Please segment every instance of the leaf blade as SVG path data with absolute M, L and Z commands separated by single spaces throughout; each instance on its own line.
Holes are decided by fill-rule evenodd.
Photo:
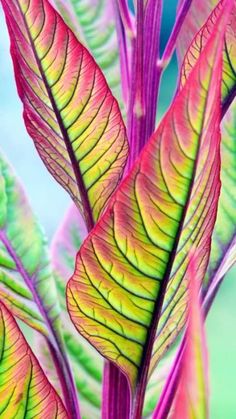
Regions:
M 2 0 L 11 41 L 11 50 L 19 96 L 23 102 L 25 124 L 45 165 L 58 182 L 71 194 L 72 198 L 80 209 L 90 229 L 99 216 L 120 179 L 127 157 L 127 143 L 125 129 L 117 103 L 110 91 L 102 73 L 88 52 L 76 38 L 47 0 L 17 0 L 17 2 Z
M 200 283 L 197 270 L 197 256 L 193 255 L 188 268 L 188 301 L 187 324 L 186 329 L 185 344 L 181 360 L 180 374 L 173 414 L 174 419 L 180 418 L 187 419 L 199 417 L 206 419 L 208 416 L 208 373 L 206 340 L 204 328 L 204 318 L 201 305 L 200 296 Z
M 202 2 L 193 1 L 178 40 L 177 50 L 180 63 L 183 61 L 183 65 L 181 65 L 181 82 L 184 84 L 201 51 L 214 28 L 218 16 L 221 12 L 222 14 L 225 1 L 221 0 L 219 3 L 216 1 L 209 0 Z M 236 9 L 234 5 L 229 19 L 225 35 L 224 44 L 223 65 L 222 88 L 222 100 L 223 108 L 227 108 L 231 102 L 235 94 L 236 84 L 236 51 L 234 39 L 234 35 L 236 26 Z M 197 15 L 199 19 L 195 19 Z M 190 43 L 187 49 L 186 47 Z
M 68 418 L 66 411 L 59 397 L 48 381 L 22 334 L 14 319 L 1 301 L 0 304 L 0 349 L 1 356 L 0 360 L 1 378 L 0 403 L 0 414 L 6 417 L 20 417 L 31 418 L 33 413 L 35 418 L 43 414 L 47 417 L 64 418 Z
M 195 232 L 195 240 L 200 247 L 205 246 L 201 262 L 201 274 L 205 272 L 209 248 L 210 238 L 216 214 L 216 208 L 219 191 L 219 131 L 219 101 L 221 68 L 219 46 L 223 41 L 219 29 L 224 30 L 227 14 L 220 19 L 214 34 L 184 88 L 184 92 L 178 95 L 156 133 L 152 138 L 130 173 L 118 189 L 111 201 L 106 212 L 84 243 L 77 257 L 75 274 L 68 283 L 67 292 L 68 308 L 72 319 L 80 333 L 85 337 L 106 357 L 118 365 L 127 376 L 134 392 L 139 378 L 147 367 L 143 362 L 144 351 L 150 350 L 150 342 L 154 337 L 157 319 L 166 285 L 173 268 L 178 270 L 179 280 L 183 281 L 179 268 L 183 262 L 187 264 L 184 254 L 189 254 L 188 238 L 192 238 L 188 226 L 192 216 L 194 225 L 198 225 L 198 219 L 203 210 L 207 214 L 206 219 Z M 211 73 L 214 61 L 220 63 L 216 73 Z M 210 174 L 203 163 L 210 159 L 211 170 Z M 208 129 L 212 136 L 209 144 L 205 138 Z M 199 162 L 197 157 L 200 149 L 203 161 Z M 170 161 L 170 150 L 174 148 L 175 153 Z M 214 159 L 210 154 L 215 150 Z M 209 155 L 209 146 L 213 149 Z M 205 170 L 203 177 L 203 166 Z
M 74 23 L 73 27 L 76 26 L 76 34 L 81 41 L 89 50 L 95 59 L 100 68 L 104 71 L 108 84 L 119 103 L 122 110 L 123 105 L 121 95 L 120 64 L 119 59 L 118 44 L 115 25 L 115 15 L 112 2 L 107 3 L 102 0 L 87 0 L 82 2 L 75 0 L 66 1 L 62 0 L 55 0 L 64 18 L 65 14 L 63 11 L 66 5 L 70 10 L 74 18 Z
M 9 309 L 13 312 L 13 314 L 40 332 L 45 336 L 50 337 L 50 323 L 58 330 L 60 308 L 58 302 L 55 284 L 50 265 L 46 239 L 37 220 L 33 214 L 24 191 L 10 166 L 4 157 L 0 153 L 0 195 L 1 199 L 0 242 L 0 295 Z

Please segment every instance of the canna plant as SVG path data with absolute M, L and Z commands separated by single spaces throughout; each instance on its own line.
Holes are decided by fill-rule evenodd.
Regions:
M 25 126 L 44 164 L 55 179 L 70 195 L 73 201 L 49 248 L 43 232 L 31 209 L 24 191 L 5 157 L 0 158 L 0 416 L 4 418 L 67 418 L 138 419 L 142 417 L 165 418 L 207 418 L 209 414 L 208 395 L 207 352 L 203 322 L 226 273 L 235 262 L 236 224 L 236 144 L 234 139 L 236 111 L 234 97 L 236 90 L 236 4 L 234 0 L 179 0 L 174 28 L 161 55 L 160 42 L 163 0 L 138 0 L 131 5 L 125 0 L 57 0 L 53 3 L 46 0 L 1 0 L 11 43 L 11 53 L 18 93 L 22 103 Z M 179 76 L 175 94 L 169 109 L 157 125 L 158 100 L 162 77 L 176 49 L 178 58 Z M 33 353 L 16 320 L 26 323 L 37 335 L 37 350 Z

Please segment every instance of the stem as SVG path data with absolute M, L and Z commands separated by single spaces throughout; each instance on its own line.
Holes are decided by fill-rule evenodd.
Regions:
M 157 57 L 159 57 L 159 50 L 160 28 L 162 9 L 162 0 L 148 0 L 144 8 L 143 0 L 137 0 L 136 36 L 133 41 L 132 74 L 132 81 L 130 95 L 128 118 L 128 134 L 130 145 L 130 154 L 128 168 L 132 166 L 135 160 L 153 132 L 155 128 L 156 111 L 161 72 L 156 65 Z
M 123 98 L 126 106 L 128 102 L 128 95 L 130 88 L 130 82 L 129 59 L 128 47 L 127 43 L 126 34 L 123 21 L 121 16 L 121 12 L 118 3 L 119 0 L 112 0 L 113 2 L 115 16 L 116 28 L 118 43 L 120 62 L 120 69 L 122 89 Z
M 185 345 L 185 339 L 183 339 L 181 343 L 175 359 L 174 361 L 169 375 L 161 394 L 158 404 L 155 409 L 153 414 L 152 419 L 166 419 L 172 405 L 176 390 L 178 384 L 180 371 L 181 361 Z
M 106 361 L 104 368 L 103 383 L 102 406 L 102 419 L 128 419 L 130 415 L 130 393 L 127 380 L 125 376 L 121 373 L 117 367 L 110 362 Z
M 135 35 L 135 30 L 134 26 L 133 17 L 130 12 L 128 7 L 127 0 L 116 0 L 118 5 L 122 21 L 128 37 L 132 39 Z
M 192 1 L 193 0 L 183 0 L 182 4 L 177 13 L 175 24 L 173 28 L 170 36 L 161 59 L 161 67 L 165 68 L 168 64 L 172 56 L 176 46 L 176 42 L 181 29 L 185 18 L 188 11 L 191 5 Z
M 145 132 L 141 146 L 143 147 L 155 129 L 156 116 L 157 112 L 157 103 L 162 70 L 156 66 L 156 63 L 159 58 L 160 50 L 160 40 L 161 26 L 162 8 L 163 10 L 162 0 L 148 0 L 145 12 L 144 33 L 144 73 L 145 77 L 144 84 L 144 88 L 146 88 L 146 109 Z
M 132 45 L 132 63 L 131 67 L 132 69 L 131 80 L 132 80 L 129 100 L 128 121 L 128 135 L 130 146 L 130 152 L 128 164 L 128 171 L 138 156 L 141 150 L 141 138 L 143 137 L 143 133 L 145 117 L 145 108 L 143 90 L 143 72 L 144 58 L 143 49 L 144 45 L 143 41 L 144 21 L 144 9 L 142 0 L 137 0 L 136 36 Z
M 52 358 L 53 362 L 55 366 L 60 383 L 63 395 L 64 400 L 68 411 L 71 415 L 71 405 L 75 403 L 72 402 L 75 400 L 77 401 L 77 395 L 76 390 L 71 372 L 68 360 L 64 350 L 61 351 L 61 353 L 57 351 L 48 338 L 46 339 Z M 77 402 L 71 417 L 76 419 L 80 419 L 80 414 Z

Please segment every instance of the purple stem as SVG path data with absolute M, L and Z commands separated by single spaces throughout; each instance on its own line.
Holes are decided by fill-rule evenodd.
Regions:
M 155 129 L 157 109 L 157 103 L 162 70 L 157 67 L 156 63 L 159 58 L 160 50 L 160 42 L 161 22 L 163 5 L 162 4 L 162 0 L 148 0 L 145 11 L 144 32 L 144 87 L 146 95 L 145 100 L 146 107 L 145 124 L 145 129 L 143 138 L 140 138 L 142 148 L 148 140 Z
M 128 102 L 128 95 L 130 88 L 130 73 L 129 69 L 130 65 L 129 61 L 129 57 L 126 33 L 123 22 L 120 9 L 118 3 L 119 0 L 113 0 L 113 2 L 115 17 L 117 35 L 119 52 L 120 62 L 120 67 L 121 81 L 123 98 L 126 106 Z
M 165 68 L 169 62 L 172 56 L 176 46 L 176 42 L 180 31 L 187 13 L 191 5 L 192 1 L 193 0 L 184 0 L 181 5 L 177 13 L 176 21 L 166 46 L 160 62 L 159 66 Z
M 17 270 L 20 274 L 31 292 L 35 302 L 47 325 L 53 339 L 53 343 L 47 339 L 47 343 L 54 360 L 57 371 L 60 372 L 59 378 L 63 394 L 66 407 L 72 419 L 80 419 L 80 415 L 76 391 L 69 363 L 67 358 L 59 336 L 54 328 L 52 320 L 49 318 L 47 310 L 34 287 L 33 280 L 24 267 L 21 261 L 12 246 L 5 232 L 1 230 L 0 233 L 0 239 L 15 263 Z
M 128 37 L 131 38 L 132 38 L 135 36 L 135 32 L 133 18 L 128 7 L 127 0 L 116 0 L 118 5 L 122 21 Z
M 130 146 L 130 152 L 128 166 L 128 171 L 138 156 L 143 146 L 141 146 L 145 124 L 145 113 L 143 73 L 144 67 L 144 17 L 144 8 L 142 0 L 137 0 L 136 36 L 132 44 L 132 62 L 131 66 L 132 70 L 131 75 L 131 84 L 128 115 L 128 135 Z
M 129 419 L 130 415 L 130 393 L 127 380 L 125 376 L 121 373 L 117 367 L 110 362 L 106 361 L 104 366 L 103 383 L 102 406 L 102 419 Z
M 185 345 L 185 338 L 181 342 L 180 346 L 170 372 L 167 379 L 159 400 L 158 404 L 155 409 L 153 414 L 152 419 L 165 419 L 167 418 L 171 408 L 175 394 L 179 379 L 181 361 Z
M 157 68 L 156 63 L 159 56 L 159 49 L 160 29 L 162 10 L 162 0 L 148 0 L 145 6 L 142 0 L 137 0 L 136 36 L 133 42 L 132 73 L 132 80 L 130 96 L 128 119 L 128 134 L 130 145 L 130 154 L 128 168 L 131 167 L 149 138 L 155 129 L 155 125 L 157 102 L 161 73 L 160 69 Z

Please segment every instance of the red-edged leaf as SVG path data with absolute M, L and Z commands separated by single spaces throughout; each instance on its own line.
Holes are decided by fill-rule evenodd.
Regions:
M 127 155 L 127 145 L 125 129 L 117 102 L 112 95 L 102 73 L 89 53 L 82 45 L 47 0 L 2 0 L 4 10 L 11 40 L 11 51 L 14 64 L 15 74 L 19 94 L 24 106 L 24 116 L 26 127 L 33 140 L 40 155 L 48 169 L 59 183 L 69 192 L 83 214 L 89 229 L 93 226 L 114 190 L 122 174 Z
M 235 179 L 236 169 L 234 131 L 233 117 L 235 104 L 231 104 L 232 108 L 229 112 L 228 118 L 223 121 L 221 152 L 221 177 L 222 187 L 219 201 L 217 218 L 212 239 L 211 252 L 207 275 L 205 281 L 209 280 L 216 273 L 218 283 L 222 280 L 222 276 L 232 264 L 234 260 L 231 247 L 233 243 L 235 234 L 235 212 L 236 198 Z M 169 347 L 174 341 L 182 329 L 184 324 L 185 318 L 184 314 L 186 305 L 185 287 L 178 287 L 178 282 L 166 293 L 162 315 L 160 322 L 153 354 L 152 365 L 150 370 L 150 374 Z M 236 11 L 235 2 L 233 2 L 233 7 L 228 20 L 226 28 L 226 33 L 224 37 L 222 97 L 223 103 L 222 108 L 230 102 L 235 94 L 236 80 L 235 74 L 230 64 L 233 60 L 236 51 L 235 47 Z M 214 32 L 217 21 L 224 11 L 224 6 L 225 2 L 222 0 L 212 13 L 203 27 L 195 37 L 185 58 L 182 69 L 181 88 L 184 86 L 193 68 L 199 57 L 200 53 Z M 224 262 L 224 267 L 220 266 L 224 253 L 229 251 L 229 260 Z M 171 295 L 173 295 L 173 287 L 176 294 L 175 298 L 171 300 Z M 220 268 L 221 273 L 215 271 Z M 226 53 L 228 47 L 229 54 Z
M 193 0 L 182 29 L 179 36 L 178 41 L 177 50 L 179 58 L 179 62 L 183 63 L 181 71 L 181 82 L 183 85 L 197 60 L 201 52 L 214 29 L 219 14 L 224 13 L 224 5 L 226 1 L 222 0 L 218 2 L 214 0 Z M 236 24 L 236 4 L 234 0 L 234 5 L 232 9 L 230 17 L 228 21 L 224 39 L 223 69 L 222 82 L 222 97 L 223 109 L 228 107 L 235 95 L 236 89 L 236 44 L 235 40 Z
M 219 19 L 212 35 L 183 89 L 177 96 L 156 132 L 151 139 L 129 174 L 118 189 L 108 206 L 107 210 L 82 246 L 77 256 L 75 273 L 69 282 L 67 291 L 68 305 L 71 317 L 77 328 L 100 352 L 119 367 L 127 376 L 133 390 L 140 389 L 145 381 L 149 359 L 164 295 L 168 282 L 170 288 L 174 286 L 184 284 L 190 251 L 193 242 L 201 251 L 199 274 L 202 280 L 207 265 L 210 248 L 210 241 L 215 219 L 220 186 L 219 178 L 220 162 L 219 154 L 220 142 L 219 128 L 220 118 L 220 87 L 221 83 L 223 38 L 229 9 L 232 5 L 230 0 L 225 8 L 225 12 Z
M 204 321 L 200 298 L 200 287 L 201 279 L 198 274 L 198 265 L 197 260 L 193 257 L 188 268 L 188 301 L 187 324 L 187 328 L 185 340 L 185 345 L 181 361 L 180 379 L 178 385 L 174 409 L 172 419 L 192 419 L 197 418 L 206 419 L 208 416 L 208 381 L 207 354 L 205 334 L 203 325 Z
M 0 303 L 0 398 L 0 416 L 3 418 L 43 418 L 47 419 L 56 418 L 64 419 L 69 418 L 60 398 L 50 384 L 22 334 L 14 319 L 1 301 Z

